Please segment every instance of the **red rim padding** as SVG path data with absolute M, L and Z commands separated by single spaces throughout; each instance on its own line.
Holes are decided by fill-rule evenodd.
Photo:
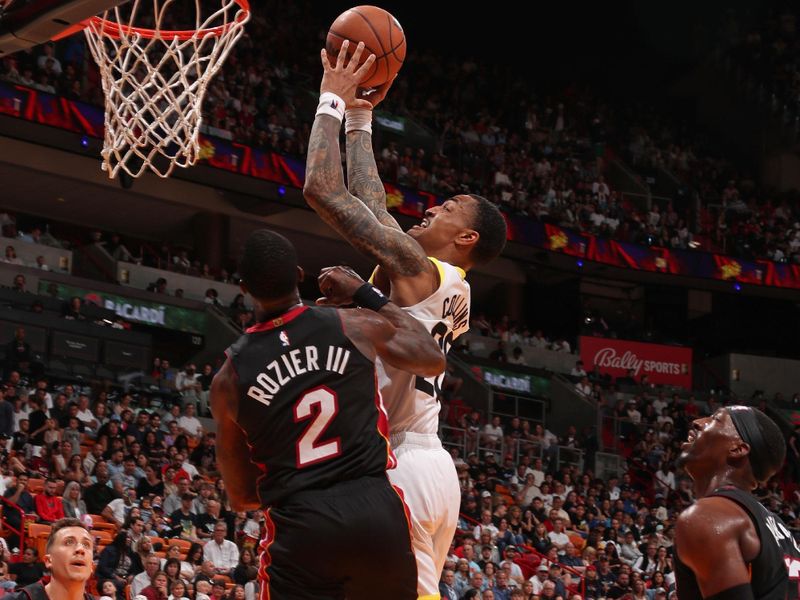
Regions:
M 202 38 L 211 35 L 221 35 L 231 27 L 233 23 L 208 29 L 194 30 L 157 30 L 127 26 L 95 16 L 69 28 L 53 38 L 54 41 L 67 37 L 93 24 L 103 36 L 118 39 L 122 33 L 129 36 L 135 32 L 145 38 L 153 38 L 157 36 L 169 39 L 177 38 L 181 40 L 186 40 L 196 36 Z M 235 22 L 241 23 L 247 19 L 250 11 L 249 0 L 234 0 L 244 11 L 237 18 Z

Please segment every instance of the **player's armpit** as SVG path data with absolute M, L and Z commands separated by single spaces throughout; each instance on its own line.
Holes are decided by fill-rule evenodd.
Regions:
M 235 371 L 228 359 L 213 380 L 210 390 L 210 404 L 213 417 L 217 424 L 217 463 L 225 484 L 232 507 L 237 511 L 255 510 L 262 507 L 257 492 L 257 480 L 263 474 L 262 470 L 249 459 L 250 453 L 245 434 L 235 420 L 235 408 L 238 404 L 238 391 Z
M 432 336 L 419 322 L 393 303 L 388 303 L 377 313 L 361 309 L 340 311 L 345 333 L 362 353 L 371 358 L 377 355 L 388 364 L 401 370 L 424 377 L 436 377 L 444 371 L 446 364 L 444 355 Z
M 352 246 L 387 270 L 394 281 L 395 276 L 408 278 L 427 273 L 435 279 L 435 268 L 430 262 L 418 242 L 400 230 L 381 224 L 372 212 L 359 200 L 349 193 L 344 184 L 339 143 L 340 122 L 329 115 L 318 115 L 314 121 L 308 149 L 304 195 L 309 205 Z
M 750 573 L 742 552 L 740 541 L 747 527 L 752 527 L 752 522 L 743 512 L 730 501 L 719 497 L 709 497 L 702 499 L 679 515 L 676 527 L 676 550 L 681 561 L 693 571 L 704 598 L 710 598 L 733 587 L 750 584 Z

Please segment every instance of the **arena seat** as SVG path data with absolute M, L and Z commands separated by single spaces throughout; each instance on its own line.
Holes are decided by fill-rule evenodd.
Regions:
M 31 541 L 33 542 L 28 545 L 36 549 L 39 557 L 42 557 L 45 553 L 47 540 L 50 534 L 51 526 L 37 523 L 31 523 L 28 528 L 28 535 Z
M 34 479 L 34 478 L 29 479 L 27 490 L 32 495 L 38 494 L 43 492 L 44 488 L 44 484 L 45 480 L 40 478 Z

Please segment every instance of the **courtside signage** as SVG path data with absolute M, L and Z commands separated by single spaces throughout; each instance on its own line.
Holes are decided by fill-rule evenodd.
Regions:
M 692 348 L 594 337 L 583 336 L 579 338 L 580 356 L 586 370 L 591 371 L 597 366 L 601 374 L 608 374 L 614 378 L 625 377 L 629 370 L 633 370 L 633 377 L 638 383 L 645 374 L 651 384 L 678 386 L 691 389 L 692 383 Z

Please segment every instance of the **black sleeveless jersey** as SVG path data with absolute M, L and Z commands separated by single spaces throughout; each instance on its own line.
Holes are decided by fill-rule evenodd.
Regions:
M 363 355 L 345 335 L 337 309 L 299 306 L 279 317 L 250 327 L 226 352 L 238 376 L 239 404 L 236 420 L 246 435 L 250 451 L 249 459 L 261 467 L 264 473 L 257 482 L 259 497 L 265 507 L 276 505 L 296 492 L 329 487 L 339 482 L 372 475 L 382 475 L 396 464 L 388 444 L 388 423 L 377 386 L 374 363 Z
M 797 600 L 800 596 L 798 589 L 800 582 L 800 547 L 781 519 L 767 509 L 751 494 L 734 487 L 721 487 L 710 495 L 726 497 L 735 502 L 747 512 L 753 522 L 760 540 L 761 550 L 758 556 L 749 565 L 751 573 L 751 586 L 754 598 L 758 600 Z M 675 550 L 675 570 L 677 589 L 680 600 L 702 600 L 702 595 L 694 574 L 679 558 L 679 548 Z M 713 550 L 709 555 L 709 560 L 713 560 Z

